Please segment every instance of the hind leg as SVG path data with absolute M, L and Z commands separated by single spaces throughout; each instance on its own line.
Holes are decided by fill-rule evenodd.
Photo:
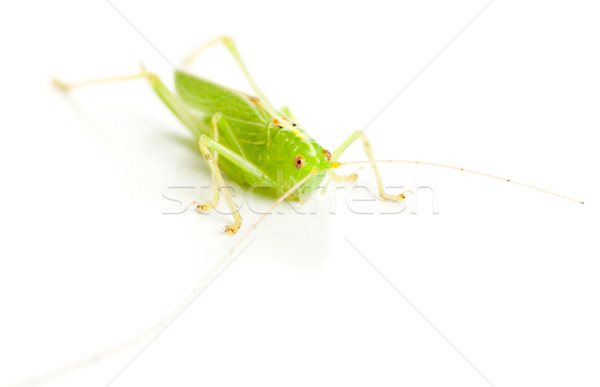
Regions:
M 188 108 L 179 97 L 171 92 L 163 83 L 158 76 L 153 73 L 149 72 L 141 65 L 140 72 L 132 75 L 102 78 L 89 80 L 75 83 L 66 83 L 56 79 L 53 80 L 53 85 L 63 91 L 67 92 L 73 89 L 91 85 L 115 82 L 127 81 L 139 79 L 145 79 L 149 82 L 156 93 L 159 97 L 183 124 L 195 134 L 197 138 L 201 136 L 206 129 L 205 124 L 190 112 Z
M 272 109 L 275 110 L 266 97 L 258 87 L 248 70 L 233 40 L 227 36 L 221 36 L 198 48 L 183 60 L 184 67 L 188 67 L 203 51 L 210 47 L 220 43 L 224 45 L 231 54 L 241 70 L 251 87 L 253 91 L 259 99 L 263 101 Z

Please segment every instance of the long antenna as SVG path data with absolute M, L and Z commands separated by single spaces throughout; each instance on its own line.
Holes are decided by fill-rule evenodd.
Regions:
M 534 186 L 487 173 L 459 167 L 443 164 L 411 160 L 371 160 L 367 161 L 341 162 L 333 162 L 331 165 L 333 169 L 344 165 L 369 164 L 373 162 L 378 163 L 398 163 L 409 164 L 424 165 L 456 170 L 470 173 L 495 179 L 518 185 L 527 188 L 535 190 L 577 203 L 584 204 L 584 202 L 561 194 L 550 191 Z
M 200 281 L 192 291 L 170 312 L 159 321 L 141 333 L 113 346 L 104 349 L 73 362 L 8 385 L 5 387 L 23 387 L 48 382 L 66 375 L 78 369 L 98 362 L 134 346 L 147 341 L 149 345 L 161 333 L 209 286 L 244 250 L 248 245 L 237 254 L 233 255 L 248 237 L 266 217 L 272 213 L 276 208 L 318 172 L 318 168 L 313 168 L 309 174 L 301 180 L 274 202 L 272 206 L 263 214 L 212 269 L 210 273 Z
M 282 203 L 298 189 L 312 177 L 318 173 L 318 168 L 314 167 L 309 174 L 297 183 L 290 189 L 275 201 L 271 207 L 259 218 L 227 253 L 226 257 L 232 256 L 235 251 L 239 248 L 247 237 L 257 228 L 259 224 L 263 222 L 268 215 L 269 215 Z

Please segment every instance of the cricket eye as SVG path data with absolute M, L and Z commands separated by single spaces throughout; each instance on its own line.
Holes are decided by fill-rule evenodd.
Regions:
M 327 161 L 331 161 L 331 152 L 325 149 L 323 149 L 323 155 L 326 157 Z
M 304 156 L 298 155 L 294 158 L 294 164 L 297 169 L 299 169 L 303 167 L 305 162 Z

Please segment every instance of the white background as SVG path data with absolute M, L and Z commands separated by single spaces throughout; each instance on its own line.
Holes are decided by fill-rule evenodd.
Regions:
M 429 66 L 415 78 L 486 5 L 488 1 L 352 2 L 176 1 L 172 2 L 102 1 L 4 2 L 0 14 L 2 43 L 1 134 L 0 386 L 55 369 L 122 341 L 150 327 L 180 302 L 239 238 L 222 234 L 226 215 L 162 214 L 181 208 L 161 195 L 178 197 L 184 204 L 200 196 L 191 189 L 168 190 L 173 186 L 198 187 L 209 182 L 208 170 L 184 129 L 142 81 L 91 87 L 65 95 L 49 86 L 52 75 L 70 81 L 136 72 L 139 59 L 172 86 L 172 70 L 191 49 L 223 33 L 233 37 L 258 83 L 276 105 L 288 104 L 311 134 L 331 150 L 353 130 L 365 128 L 407 84 L 415 80 L 367 129 L 377 157 L 437 161 L 495 173 L 585 200 L 584 206 L 501 182 L 453 171 L 402 165 L 381 167 L 387 186 L 431 185 L 435 189 L 439 214 L 432 214 L 426 191 L 416 211 L 395 214 L 355 214 L 360 211 L 388 212 L 396 207 L 377 201 L 346 205 L 351 196 L 373 197 L 347 188 L 319 198 L 317 216 L 296 215 L 288 206 L 282 214 L 272 216 L 255 232 L 256 239 L 193 304 L 115 379 L 148 342 L 44 384 L 62 386 L 204 385 L 209 386 L 330 386 L 335 385 L 408 386 L 591 386 L 600 384 L 598 204 L 599 54 L 599 10 L 594 1 L 495 1 Z M 249 89 L 225 50 L 219 46 L 201 58 L 193 71 L 234 87 Z M 238 198 L 265 209 L 273 200 L 240 194 Z M 372 173 L 364 168 L 357 183 L 374 188 Z M 245 232 L 257 216 L 244 204 Z M 345 160 L 365 159 L 358 145 L 346 154 Z

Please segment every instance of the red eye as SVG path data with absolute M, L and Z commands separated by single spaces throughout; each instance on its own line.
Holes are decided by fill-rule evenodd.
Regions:
M 299 169 L 303 167 L 305 162 L 304 156 L 298 155 L 294 158 L 294 163 L 295 167 Z
M 331 162 L 331 152 L 325 149 L 323 149 L 323 154 L 329 162 L 330 160 Z

